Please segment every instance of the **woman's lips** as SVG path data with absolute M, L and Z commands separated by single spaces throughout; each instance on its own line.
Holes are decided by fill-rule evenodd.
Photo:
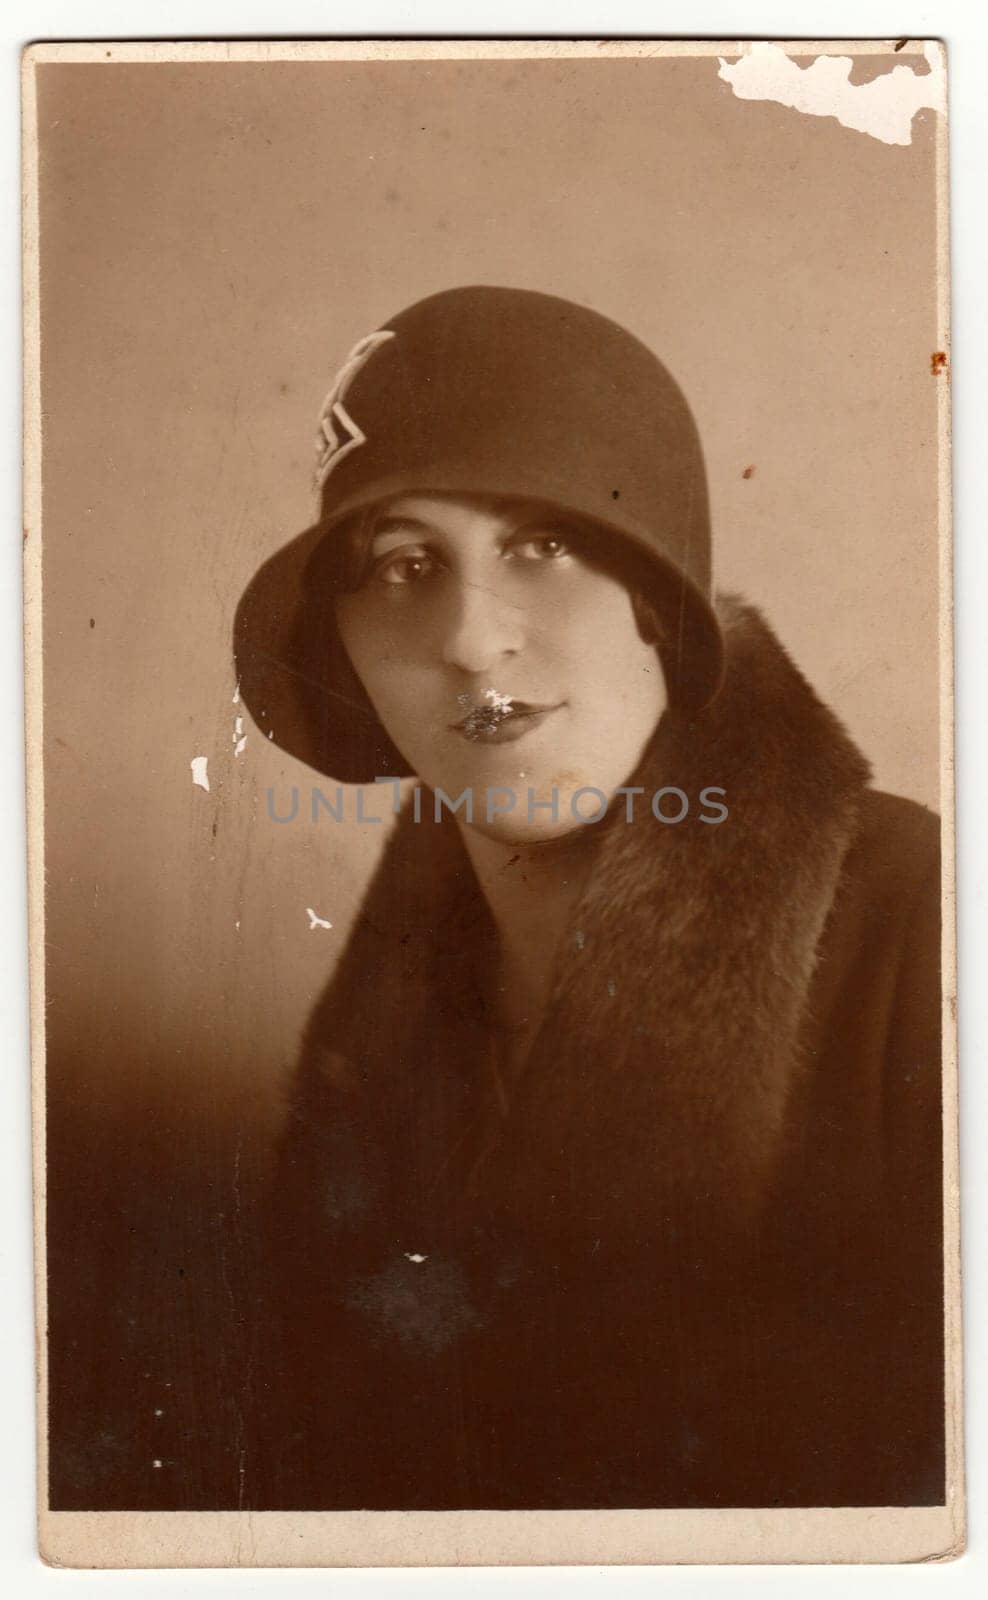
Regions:
M 453 731 L 472 743 L 498 744 L 513 742 L 539 726 L 560 707 L 561 703 L 554 705 L 536 705 L 512 699 L 507 705 L 501 703 L 480 705 L 451 727 Z

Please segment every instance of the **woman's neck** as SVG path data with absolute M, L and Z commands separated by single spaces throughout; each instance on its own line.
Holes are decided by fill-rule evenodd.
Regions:
M 534 844 L 501 841 L 463 825 L 462 839 L 496 926 L 501 956 L 498 984 L 501 1019 L 510 1026 L 531 1030 L 538 1022 L 548 1000 L 556 954 L 589 875 L 594 842 L 589 829 L 580 828 L 562 838 Z

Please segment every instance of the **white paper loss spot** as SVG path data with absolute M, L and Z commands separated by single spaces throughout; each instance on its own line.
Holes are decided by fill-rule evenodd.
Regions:
M 810 115 L 834 117 L 841 125 L 889 144 L 910 145 L 913 116 L 922 109 L 946 111 L 946 78 L 942 51 L 933 41 L 924 44 L 924 55 L 931 69 L 922 76 L 904 63 L 862 85 L 849 82 L 854 63 L 849 55 L 819 56 L 804 69 L 777 44 L 761 41 L 750 44 L 735 64 L 719 57 L 719 77 L 729 83 L 735 95 L 742 99 L 773 101 Z
M 331 929 L 333 925 L 330 921 L 323 919 L 311 908 L 306 908 L 310 921 L 309 927 L 311 932 L 317 928 Z
M 190 766 L 192 771 L 193 783 L 208 792 L 210 788 L 207 770 L 208 756 L 197 756 L 191 760 Z

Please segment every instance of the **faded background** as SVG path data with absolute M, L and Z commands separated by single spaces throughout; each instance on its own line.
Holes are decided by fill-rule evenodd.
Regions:
M 574 61 L 48 66 L 40 68 L 45 715 L 49 1083 L 51 1115 L 54 1454 L 63 1505 L 202 1504 L 215 1490 L 208 1464 L 191 1471 L 177 1442 L 117 1416 L 124 1387 L 186 1439 L 217 1428 L 217 1379 L 185 1386 L 182 1408 L 158 1406 L 208 1329 L 210 1294 L 221 1299 L 253 1176 L 263 1168 L 302 1022 L 332 968 L 386 828 L 307 820 L 310 774 L 245 724 L 246 748 L 236 757 L 230 629 L 237 598 L 260 560 L 310 520 L 313 423 L 329 382 L 355 340 L 412 300 L 455 283 L 499 282 L 561 294 L 617 318 L 657 351 L 683 385 L 701 427 L 711 484 L 717 583 L 755 600 L 873 762 L 879 785 L 938 806 L 937 416 L 933 113 L 921 111 L 905 148 L 773 105 L 738 100 L 708 58 Z M 303 794 L 298 821 L 279 827 L 267 816 L 268 789 L 284 813 L 294 784 Z M 193 786 L 190 760 L 209 756 L 210 793 Z M 854 68 L 859 82 L 894 64 L 869 55 Z M 218 1473 L 236 1470 L 234 1421 Z M 310 932 L 307 906 L 334 925 Z

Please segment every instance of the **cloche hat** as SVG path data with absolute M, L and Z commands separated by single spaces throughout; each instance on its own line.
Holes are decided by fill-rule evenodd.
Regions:
M 409 771 L 376 718 L 347 660 L 318 568 L 343 519 L 388 497 L 413 492 L 490 494 L 536 500 L 591 521 L 630 558 L 637 581 L 664 625 L 665 641 L 658 646 L 673 710 L 696 715 L 716 696 L 723 672 L 723 642 L 711 604 L 711 542 L 706 478 L 697 426 L 680 387 L 650 350 L 614 321 L 594 311 L 548 294 L 480 285 L 447 290 L 419 301 L 358 342 L 342 365 L 322 408 L 317 443 L 318 519 L 261 566 L 240 600 L 233 632 L 241 697 L 259 727 L 289 752 L 340 782 L 364 782 Z

